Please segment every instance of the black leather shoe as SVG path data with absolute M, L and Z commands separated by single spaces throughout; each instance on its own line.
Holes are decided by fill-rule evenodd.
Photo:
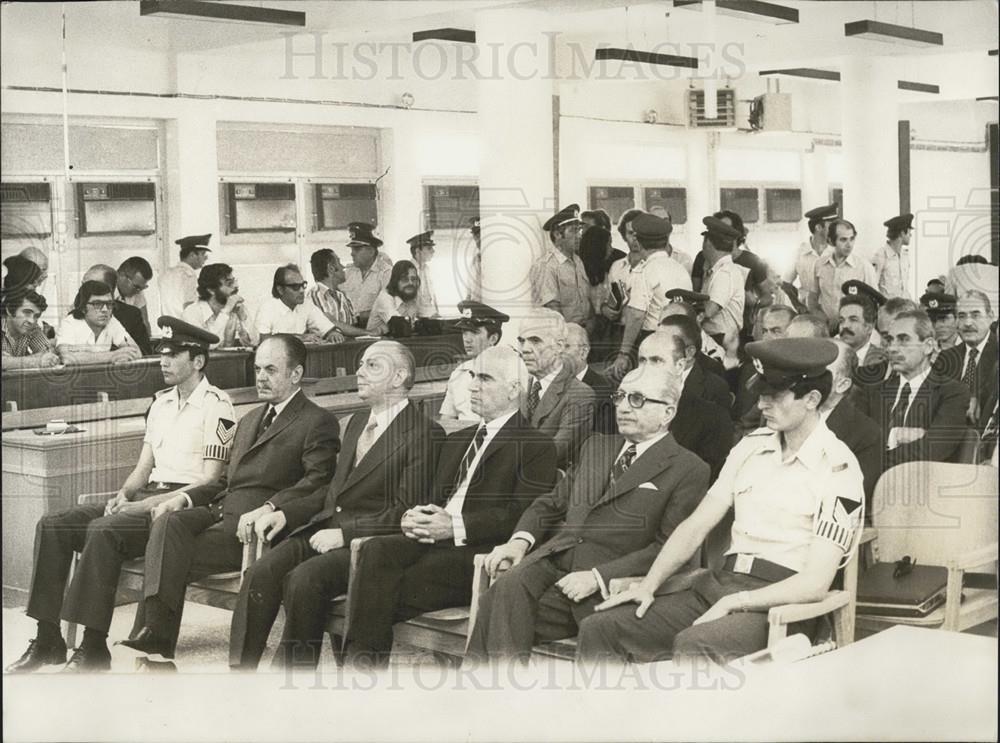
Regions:
M 67 648 L 64 641 L 60 638 L 56 643 L 41 644 L 37 638 L 30 641 L 27 650 L 20 658 L 5 669 L 5 673 L 27 673 L 32 672 L 45 665 L 61 665 L 66 663 Z
M 73 654 L 62 670 L 66 673 L 84 673 L 109 671 L 111 667 L 111 656 L 109 650 L 105 647 L 80 646 Z
M 148 626 L 144 626 L 134 637 L 116 643 L 132 649 L 150 655 L 158 655 L 171 660 L 174 656 L 174 653 L 170 645 L 169 641 L 164 638 L 157 636 Z

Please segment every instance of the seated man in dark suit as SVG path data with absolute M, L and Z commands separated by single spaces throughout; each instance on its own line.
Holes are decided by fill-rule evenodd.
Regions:
M 380 666 L 388 661 L 393 639 L 392 624 L 428 611 L 469 604 L 474 555 L 488 551 L 508 538 L 525 508 L 538 496 L 553 489 L 556 479 L 554 446 L 547 435 L 532 428 L 518 411 L 528 384 L 528 371 L 515 351 L 508 347 L 491 347 L 473 360 L 473 380 L 470 388 L 472 409 L 483 419 L 481 423 L 450 435 L 443 444 L 431 488 L 423 504 L 410 509 L 402 517 L 401 533 L 371 539 L 363 544 L 353 578 L 346 643 L 352 657 L 370 659 Z
M 396 341 L 380 341 L 366 348 L 358 368 L 358 395 L 370 408 L 369 414 L 354 414 L 344 433 L 342 448 L 334 480 L 305 498 L 297 498 L 258 518 L 254 526 L 258 538 L 278 543 L 246 572 L 232 621 L 230 644 L 230 667 L 255 670 L 266 648 L 267 637 L 283 603 L 285 612 L 284 630 L 274 661 L 277 666 L 301 665 L 312 668 L 318 663 L 330 600 L 347 590 L 350 564 L 350 542 L 356 537 L 396 533 L 404 512 L 424 501 L 432 477 L 434 441 L 443 435 L 439 426 L 433 423 L 408 399 L 416 367 L 411 352 Z
M 264 340 L 256 350 L 254 365 L 258 398 L 267 403 L 247 413 L 237 425 L 228 470 L 222 481 L 190 490 L 156 506 L 146 553 L 143 596 L 130 639 L 121 643 L 137 650 L 173 658 L 179 631 L 187 582 L 199 576 L 240 569 L 243 543 L 250 541 L 255 520 L 327 485 L 333 476 L 339 444 L 337 417 L 310 401 L 300 389 L 307 353 L 304 342 L 290 334 L 275 334 Z
M 566 336 L 566 325 L 561 313 L 545 308 L 533 308 L 521 320 L 518 335 L 518 342 L 523 360 L 532 378 L 522 412 L 532 426 L 550 435 L 556 447 L 557 467 L 568 468 L 575 460 L 581 445 L 593 429 L 595 402 L 596 395 L 592 389 L 574 377 L 573 370 L 563 362 Z
M 616 433 L 614 407 L 609 398 L 615 387 L 604 375 L 596 371 L 589 365 L 587 360 L 591 350 L 590 342 L 583 327 L 575 323 L 566 323 L 566 350 L 564 354 L 564 363 L 570 367 L 575 377 L 593 390 L 596 396 L 595 403 L 594 431 L 601 433 Z
M 893 374 L 880 384 L 866 388 L 859 401 L 859 410 L 879 423 L 883 436 L 884 470 L 902 462 L 917 461 L 950 461 L 964 438 L 966 427 L 965 417 L 970 397 L 969 390 L 961 383 L 950 379 L 932 368 L 931 359 L 936 350 L 933 327 L 926 313 L 920 310 L 900 312 L 890 324 L 884 338 Z
M 674 528 L 694 510 L 708 487 L 709 468 L 701 460 L 677 444 L 669 430 L 680 394 L 676 380 L 645 366 L 627 374 L 615 396 L 620 436 L 594 435 L 584 444 L 578 465 L 550 494 L 537 498 L 520 519 L 510 540 L 494 549 L 487 558 L 486 569 L 494 576 L 510 566 L 480 599 L 477 620 L 470 637 L 467 657 L 474 662 L 505 658 L 526 659 L 535 643 L 575 636 L 579 622 L 591 613 L 612 579 L 644 572 Z
M 701 353 L 702 331 L 694 320 L 681 313 L 664 317 L 660 322 L 660 332 L 666 332 L 682 343 L 683 351 L 681 374 L 683 379 L 683 391 L 685 395 L 697 397 L 713 403 L 729 413 L 732 406 L 732 396 L 724 379 L 697 362 L 698 355 Z
M 998 354 L 997 337 L 991 326 L 995 321 L 989 298 L 985 293 L 975 290 L 967 290 L 958 298 L 955 314 L 962 343 L 941 351 L 934 364 L 936 370 L 946 377 L 964 384 L 971 394 L 965 420 L 981 433 L 991 412 L 988 404 L 997 398 L 998 378 Z
M 682 390 L 675 415 L 670 425 L 670 431 L 678 444 L 695 454 L 710 466 L 710 483 L 716 478 L 734 442 L 734 427 L 727 411 L 693 392 L 689 392 L 684 381 L 684 373 L 691 370 L 686 340 L 676 327 L 667 327 L 656 332 L 646 338 L 638 349 L 638 367 L 657 371 L 665 375 L 669 374 Z
M 832 375 L 832 385 L 830 394 L 820 406 L 820 416 L 832 433 L 845 443 L 857 459 L 863 475 L 866 511 L 866 517 L 870 516 L 870 505 L 875 486 L 882 473 L 882 434 L 875 421 L 860 412 L 852 400 L 852 393 L 855 389 L 854 380 L 858 365 L 858 358 L 851 346 L 839 339 L 834 339 L 838 349 L 837 359 L 827 367 Z M 823 335 L 813 335 L 816 326 L 806 323 L 791 323 L 787 331 L 790 338 L 827 337 L 828 331 L 825 322 L 820 321 L 818 328 Z

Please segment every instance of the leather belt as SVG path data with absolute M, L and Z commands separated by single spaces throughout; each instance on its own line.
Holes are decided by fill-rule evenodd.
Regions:
M 750 555 L 739 553 L 726 556 L 723 566 L 725 570 L 735 573 L 749 575 L 770 582 L 778 582 L 796 574 L 798 572 L 784 566 Z

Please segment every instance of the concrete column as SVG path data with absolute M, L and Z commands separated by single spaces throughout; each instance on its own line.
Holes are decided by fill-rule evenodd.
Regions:
M 718 192 L 718 182 L 715 161 L 717 147 L 709 147 L 709 141 L 712 136 L 709 132 L 693 131 L 687 134 L 686 158 L 687 192 L 687 224 L 685 232 L 687 237 L 687 245 L 675 245 L 680 249 L 687 251 L 693 258 L 701 248 L 703 240 L 701 236 L 702 228 L 701 219 L 717 210 L 719 197 Z
M 884 221 L 898 213 L 899 199 L 897 122 L 898 116 L 896 69 L 892 61 L 875 57 L 850 57 L 843 60 L 841 71 L 842 146 L 844 161 L 844 216 L 856 225 L 859 235 L 854 249 L 858 256 L 868 260 L 885 242 Z
M 164 244 L 166 253 L 162 258 L 161 270 L 178 263 L 179 252 L 173 240 L 186 235 L 212 232 L 212 249 L 218 246 L 220 223 L 218 185 L 217 135 L 217 121 L 213 112 L 201 110 L 206 104 L 181 108 L 176 119 L 168 120 L 166 124 L 166 183 L 168 222 L 168 231 Z
M 483 302 L 509 313 L 513 320 L 505 336 L 516 334 L 518 316 L 532 303 L 528 272 L 533 261 L 542 255 L 549 241 L 540 226 L 555 211 L 553 173 L 553 86 L 548 74 L 549 38 L 543 34 L 549 16 L 543 12 L 526 10 L 486 11 L 477 15 L 477 39 L 480 67 L 478 114 L 483 151 L 479 178 L 482 245 Z

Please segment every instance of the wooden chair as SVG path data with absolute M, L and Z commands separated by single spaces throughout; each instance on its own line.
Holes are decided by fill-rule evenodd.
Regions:
M 244 573 L 262 553 L 266 546 L 255 541 L 243 546 L 242 564 L 240 570 L 210 575 L 190 583 L 187 588 L 185 600 L 231 611 L 235 608 L 237 598 Z M 139 602 L 141 595 L 144 577 L 144 561 L 142 557 L 124 562 L 116 598 L 116 606 Z M 113 492 L 85 494 L 78 497 L 78 505 L 95 505 L 107 502 L 117 491 Z M 67 646 L 75 647 L 78 627 L 75 623 L 66 622 L 66 630 L 65 634 Z M 79 559 L 79 553 L 74 558 L 72 569 L 74 573 Z
M 920 565 L 945 566 L 948 572 L 945 604 L 925 617 L 916 618 L 862 614 L 857 617 L 858 628 L 871 633 L 898 624 L 962 631 L 998 617 L 998 599 L 996 587 L 998 552 L 998 491 L 997 470 L 991 466 L 932 462 L 912 462 L 899 465 L 884 473 L 877 484 L 873 500 L 873 521 L 877 542 L 873 543 L 873 557 L 882 562 L 896 562 L 908 554 Z

